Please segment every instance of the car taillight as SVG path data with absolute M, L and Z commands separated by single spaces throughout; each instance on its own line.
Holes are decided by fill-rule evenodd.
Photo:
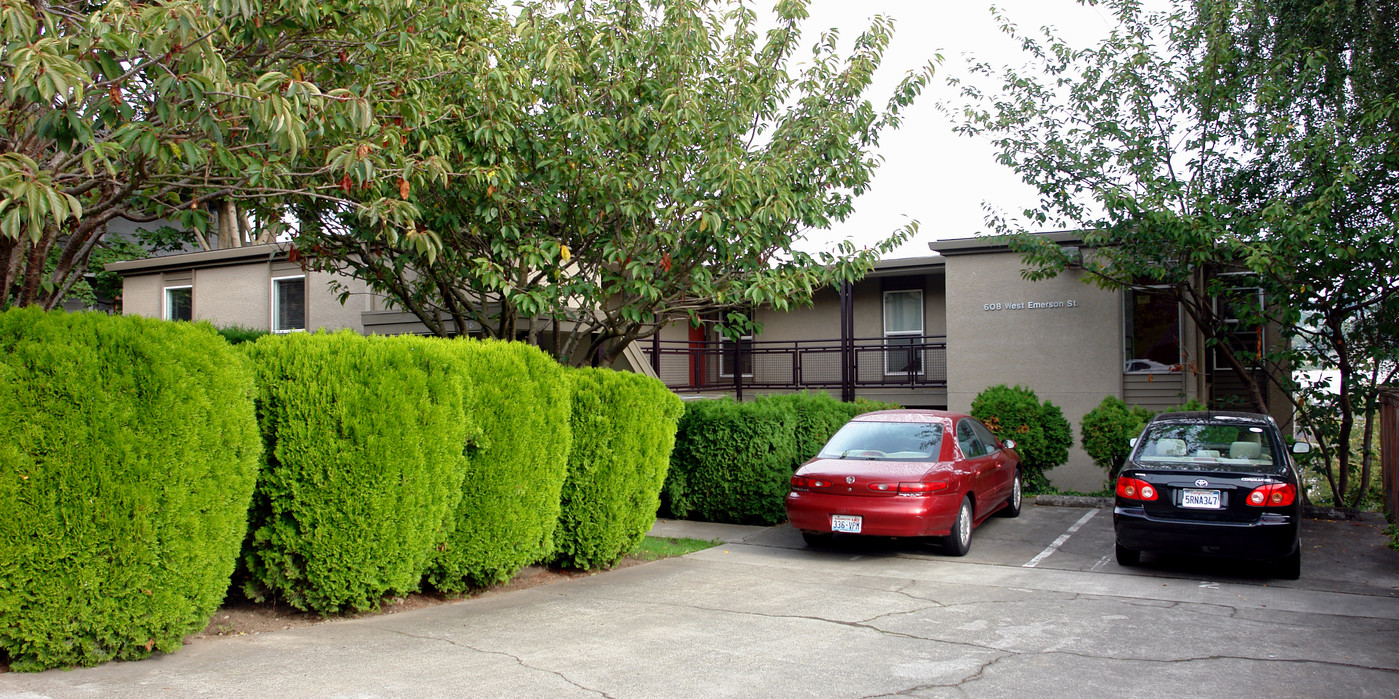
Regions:
M 795 475 L 790 478 L 790 485 L 795 489 L 800 489 L 823 488 L 828 487 L 833 483 L 824 480 Z
M 1116 494 L 1120 497 L 1131 500 L 1154 501 L 1158 498 L 1158 493 L 1154 486 L 1139 479 L 1123 476 L 1118 479 L 1116 487 Z
M 1294 504 L 1296 497 L 1296 489 L 1292 484 L 1280 483 L 1261 486 L 1252 490 L 1246 499 L 1247 505 L 1259 507 L 1279 507 Z
M 875 483 L 868 485 L 869 489 L 879 492 L 896 492 L 903 495 L 925 495 L 935 493 L 946 489 L 950 486 L 945 482 L 903 482 L 899 483 Z

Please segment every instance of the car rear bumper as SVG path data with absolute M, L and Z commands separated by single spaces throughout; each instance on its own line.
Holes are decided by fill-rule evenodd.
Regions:
M 831 533 L 831 514 L 856 515 L 862 518 L 861 535 L 899 537 L 943 536 L 949 533 L 957 515 L 961 498 L 954 494 L 945 494 L 925 496 L 856 496 L 794 491 L 787 496 L 785 504 L 789 521 L 798 530 L 821 533 Z
M 1117 544 L 1129 550 L 1166 553 L 1221 556 L 1262 560 L 1278 559 L 1293 553 L 1299 545 L 1300 521 L 1296 515 L 1270 513 L 1251 522 L 1218 522 L 1166 519 L 1148 515 L 1143 508 L 1117 506 L 1114 511 L 1114 526 Z

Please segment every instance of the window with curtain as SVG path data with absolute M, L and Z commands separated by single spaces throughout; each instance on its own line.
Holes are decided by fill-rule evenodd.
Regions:
M 924 331 L 923 291 L 919 290 L 901 290 L 884 292 L 885 375 L 906 375 L 922 373 L 922 354 L 916 347 L 921 341 Z

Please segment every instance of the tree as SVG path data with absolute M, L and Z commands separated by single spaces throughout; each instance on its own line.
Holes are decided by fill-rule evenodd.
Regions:
M 405 229 L 416 210 L 400 197 L 353 200 L 347 194 L 380 178 L 426 182 L 445 173 L 433 150 L 408 139 L 412 129 L 439 117 L 432 79 L 468 54 L 439 48 L 414 29 L 424 17 L 468 19 L 475 10 L 454 3 L 395 0 L 302 3 L 276 0 L 255 4 L 232 0 L 48 1 L 0 0 L 0 275 L 0 307 L 31 304 L 53 309 L 79 283 L 95 250 L 106 244 L 107 223 L 119 218 L 139 222 L 170 221 L 204 241 L 217 207 L 230 214 L 240 204 L 274 230 L 289 197 L 304 196 L 332 202 L 379 228 Z
M 1028 225 L 1079 229 L 1088 254 L 1081 260 L 1087 282 L 1171 298 L 1189 316 L 1216 356 L 1239 378 L 1252 409 L 1266 413 L 1269 381 L 1308 420 L 1315 418 L 1291 378 L 1291 368 L 1307 359 L 1337 368 L 1342 376 L 1335 443 L 1320 430 L 1328 477 L 1333 455 L 1345 473 L 1344 437 L 1354 413 L 1346 394 L 1357 377 L 1355 335 L 1346 330 L 1362 317 L 1388 314 L 1399 281 L 1393 268 L 1399 111 L 1394 91 L 1396 15 L 1392 5 L 1329 0 L 1204 0 L 1175 4 L 1169 13 L 1146 13 L 1130 0 L 1108 0 L 1119 25 L 1101 45 L 1074 50 L 1046 29 L 1044 42 L 1023 35 L 1006 23 L 1039 67 L 1039 75 L 1002 69 L 1000 90 L 992 95 L 967 85 L 960 129 L 970 135 L 989 135 L 1000 150 L 999 158 L 1040 191 L 1040 201 L 1024 210 L 1024 222 L 997 213 L 989 222 L 1025 254 L 1030 279 L 1053 277 L 1069 266 L 1068 252 L 1027 231 Z M 1224 306 L 1240 321 L 1280 333 L 1283 341 L 1244 347 L 1230 345 L 1234 332 L 1218 313 Z M 1232 295 L 1239 286 L 1262 288 L 1265 303 Z M 980 74 L 998 74 L 982 64 Z
M 859 250 L 847 242 L 834 252 L 812 256 L 794 248 L 808 228 L 821 228 L 848 215 L 879 162 L 870 152 L 931 77 L 932 63 L 905 76 L 882 111 L 865 97 L 893 29 L 883 17 L 857 38 L 851 56 L 838 56 L 836 32 L 825 33 L 800 71 L 793 69 L 806 2 L 785 0 L 777 5 L 778 24 L 761 40 L 753 10 L 727 0 L 593 0 L 585 2 L 539 2 L 522 8 L 510 34 L 489 45 L 488 70 L 454 75 L 447 92 L 458 96 L 459 118 L 441 125 L 440 134 L 455 144 L 454 169 L 464 174 L 447 185 L 412 192 L 440 246 L 406 255 L 384 247 L 377 233 L 326 205 L 309 211 L 296 247 L 320 266 L 359 276 L 440 335 L 477 327 L 493 337 L 538 339 L 566 362 L 611 364 L 630 343 L 673 321 L 765 304 L 781 309 L 805 301 L 819 285 L 856 278 L 915 229 L 911 226 L 876 248 Z

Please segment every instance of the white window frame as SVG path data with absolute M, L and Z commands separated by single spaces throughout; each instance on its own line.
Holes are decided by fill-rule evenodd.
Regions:
M 309 311 L 307 307 L 306 276 L 305 274 L 272 277 L 270 281 L 270 321 L 269 325 L 272 333 L 281 334 L 296 332 L 305 332 L 309 323 Z M 301 280 L 303 291 L 303 328 L 280 328 L 280 315 L 278 307 L 280 299 L 279 282 L 290 280 Z
M 184 284 L 182 285 L 172 285 L 163 287 L 163 294 L 162 299 L 163 305 L 162 314 L 162 318 L 166 320 L 177 320 L 171 317 L 171 300 L 170 291 L 190 289 L 190 307 L 191 315 L 190 320 L 193 320 L 193 284 Z
M 923 374 L 926 364 L 926 357 L 920 356 L 924 353 L 919 349 L 919 370 L 915 372 L 899 370 L 891 370 L 890 359 L 894 351 L 889 341 L 892 337 L 911 337 L 916 339 L 924 336 L 926 308 L 923 289 L 885 290 L 881 299 L 881 313 L 883 317 L 884 359 L 884 375 L 889 376 L 901 376 Z M 918 314 L 919 328 L 915 330 L 899 330 L 893 331 L 889 330 L 888 297 L 894 294 L 917 294 L 919 310 Z M 916 351 L 911 349 L 898 352 L 904 356 L 909 356 L 911 352 Z
M 1220 339 L 1226 343 L 1223 347 L 1216 345 L 1212 354 L 1213 369 L 1217 371 L 1228 371 L 1232 368 L 1226 363 L 1221 363 L 1219 352 L 1233 350 L 1227 341 L 1237 333 L 1236 327 L 1243 321 L 1236 317 L 1225 318 L 1220 315 L 1222 310 L 1220 297 L 1216 296 L 1212 301 L 1213 311 L 1216 319 L 1223 327 L 1227 327 Z M 1265 300 L 1263 287 L 1254 284 L 1245 284 L 1237 286 L 1229 286 L 1225 293 L 1256 291 L 1258 307 L 1262 310 Z M 1266 323 L 1256 327 L 1260 354 L 1248 368 L 1261 368 L 1265 364 L 1262 356 L 1266 343 Z M 1231 276 L 1248 276 L 1247 273 L 1234 272 L 1219 275 L 1220 277 Z
M 1123 326 L 1121 355 L 1123 359 L 1122 366 L 1124 374 L 1157 374 L 1176 373 L 1178 369 L 1170 368 L 1127 371 L 1128 362 L 1144 358 L 1138 357 L 1129 357 L 1126 349 L 1128 342 L 1127 324 L 1132 321 L 1134 316 L 1132 307 L 1128 307 L 1128 299 L 1134 297 L 1139 294 L 1148 296 L 1148 292 L 1129 289 L 1123 294 Z M 1176 302 L 1176 317 L 1177 357 L 1173 367 L 1180 367 L 1184 365 L 1184 327 L 1185 315 L 1182 311 L 1180 303 Z M 1143 286 L 1144 289 L 1167 289 L 1171 287 L 1164 285 Z
M 728 367 L 727 359 L 735 344 L 734 340 L 721 333 L 719 337 L 720 354 L 719 359 L 719 374 L 721 378 L 733 378 L 733 372 L 732 367 Z M 741 340 L 747 349 L 748 363 L 748 371 L 742 374 L 742 378 L 753 378 L 754 365 L 752 347 L 753 335 L 742 335 Z M 742 365 L 742 352 L 738 358 L 740 366 Z

